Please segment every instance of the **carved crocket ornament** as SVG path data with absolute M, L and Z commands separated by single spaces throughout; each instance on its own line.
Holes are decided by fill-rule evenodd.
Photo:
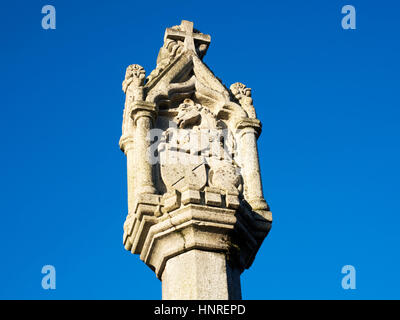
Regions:
M 253 100 L 251 96 L 251 88 L 246 87 L 245 85 L 239 82 L 232 84 L 230 88 L 231 92 L 233 95 L 239 102 L 248 115 L 249 117 L 254 119 L 256 118 L 256 114 L 255 109 L 253 105 Z
M 130 117 L 130 113 L 132 112 L 133 104 L 135 100 L 139 100 L 139 101 L 143 99 L 143 87 L 145 80 L 146 75 L 145 70 L 143 67 L 137 64 L 132 64 L 127 67 L 126 71 L 125 78 L 122 84 L 122 91 L 126 94 L 126 98 L 124 112 L 122 129 L 123 135 L 127 136 L 132 135 L 132 120 Z

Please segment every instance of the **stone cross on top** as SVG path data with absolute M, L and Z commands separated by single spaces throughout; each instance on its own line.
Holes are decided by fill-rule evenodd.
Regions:
M 182 20 L 180 27 L 181 31 L 171 28 L 167 28 L 165 34 L 164 39 L 164 43 L 167 39 L 180 40 L 184 40 L 184 48 L 187 50 L 191 50 L 196 53 L 195 46 L 195 41 L 206 44 L 208 45 L 211 41 L 211 36 L 206 34 L 198 33 L 193 33 L 193 22 Z

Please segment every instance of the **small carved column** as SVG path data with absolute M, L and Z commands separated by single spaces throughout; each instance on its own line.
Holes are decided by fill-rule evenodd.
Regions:
M 133 133 L 134 131 L 132 128 L 132 133 L 128 135 L 122 136 L 120 140 L 120 148 L 125 154 L 127 158 L 127 177 L 128 199 L 128 213 L 133 209 L 134 201 L 135 180 L 134 159 L 135 152 L 134 143 L 134 137 Z
M 266 219 L 270 221 L 271 217 L 268 206 L 264 198 L 263 193 L 257 147 L 257 139 L 261 129 L 261 122 L 257 119 L 253 119 L 245 118 L 240 120 L 239 120 L 236 126 L 237 130 L 237 139 L 239 147 L 239 155 L 241 163 L 244 182 L 244 195 L 247 202 L 251 205 L 253 210 L 258 212 Z
M 153 175 L 153 166 L 150 157 L 150 131 L 153 127 L 157 111 L 156 104 L 143 101 L 136 101 L 131 115 L 135 126 L 135 149 L 134 158 L 135 166 L 137 169 L 136 175 L 137 175 L 136 181 L 137 185 L 137 193 L 150 193 L 155 194 L 156 190 L 154 186 Z
M 126 95 L 126 99 L 123 119 L 122 134 L 119 144 L 121 149 L 125 154 L 127 158 L 127 175 L 128 197 L 128 212 L 134 209 L 134 203 L 138 193 L 155 193 L 155 189 L 153 186 L 151 172 L 151 166 L 146 157 L 148 148 L 148 132 L 152 127 L 152 123 L 156 114 L 154 105 L 143 102 L 143 88 L 145 76 L 145 72 L 144 68 L 137 64 L 128 66 L 122 88 Z
M 135 184 L 135 165 L 134 161 L 135 149 L 135 129 L 133 121 L 131 117 L 134 101 L 143 99 L 143 88 L 145 76 L 145 71 L 143 67 L 137 64 L 133 64 L 128 66 L 126 71 L 125 78 L 122 84 L 122 89 L 126 96 L 124 112 L 123 118 L 122 133 L 119 143 L 121 149 L 125 154 L 127 158 L 127 175 L 128 197 L 128 213 L 133 208 Z

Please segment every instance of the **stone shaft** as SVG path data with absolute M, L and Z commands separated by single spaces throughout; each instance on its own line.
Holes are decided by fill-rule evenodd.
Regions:
M 252 202 L 252 200 L 263 199 L 263 193 L 258 156 L 257 147 L 257 142 L 256 133 L 253 128 L 244 128 L 240 134 L 240 140 L 239 142 L 241 151 L 240 153 L 242 158 L 241 160 L 243 164 L 243 172 L 245 183 L 245 195 L 249 202 Z
M 133 141 L 125 151 L 127 159 L 127 177 L 128 199 L 128 211 L 131 211 L 133 209 L 135 197 L 136 187 L 135 178 L 136 174 L 135 173 L 136 169 L 135 160 L 135 151 L 134 144 Z
M 135 159 L 136 165 L 138 169 L 137 173 L 138 179 L 137 178 L 138 183 L 137 188 L 139 193 L 156 193 L 154 186 L 152 175 L 152 166 L 151 162 L 149 158 L 150 143 L 149 136 L 149 132 L 152 127 L 152 119 L 148 116 L 140 115 L 136 121 L 136 142 Z
M 168 260 L 164 271 L 162 275 L 162 296 L 163 300 L 237 300 L 241 299 L 240 277 L 240 272 L 230 267 L 224 253 L 204 251 L 200 250 L 191 250 Z

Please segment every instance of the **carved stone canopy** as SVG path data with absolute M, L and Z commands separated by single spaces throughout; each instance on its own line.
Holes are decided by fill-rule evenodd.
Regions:
M 126 249 L 138 254 L 161 278 L 168 259 L 193 249 L 223 252 L 229 255 L 231 263 L 241 271 L 250 266 L 257 251 L 271 226 L 271 213 L 263 195 L 257 149 L 257 139 L 261 131 L 261 124 L 256 115 L 251 96 L 251 89 L 240 83 L 235 83 L 228 89 L 213 73 L 202 60 L 210 44 L 211 37 L 193 28 L 193 23 L 183 20 L 181 25 L 166 29 L 164 43 L 159 52 L 156 67 L 146 78 L 144 69 L 138 65 L 129 65 L 123 85 L 123 90 L 126 94 L 122 133 L 120 144 L 128 159 L 128 214 L 124 227 L 124 244 Z

